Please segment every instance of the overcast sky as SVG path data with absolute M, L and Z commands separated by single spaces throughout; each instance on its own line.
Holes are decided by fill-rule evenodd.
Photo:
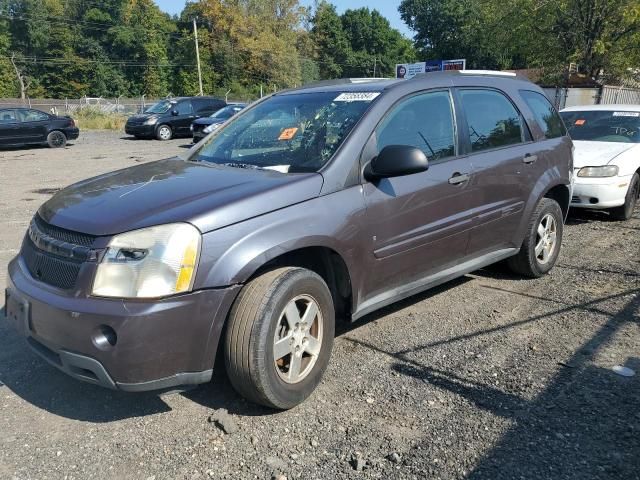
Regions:
M 393 27 L 399 30 L 408 37 L 412 36 L 410 31 L 402 21 L 398 12 L 398 6 L 401 0 L 380 0 L 376 1 L 370 0 L 333 0 L 332 3 L 336 5 L 340 14 L 347 9 L 354 9 L 364 7 L 374 8 L 380 11 L 390 22 Z M 155 0 L 161 9 L 171 14 L 178 14 L 184 8 L 185 0 Z M 300 0 L 302 4 L 308 6 L 313 5 L 314 0 Z

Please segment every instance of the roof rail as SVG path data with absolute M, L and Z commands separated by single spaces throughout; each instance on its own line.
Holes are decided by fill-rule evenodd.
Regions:
M 369 83 L 373 82 L 395 80 L 391 78 L 375 77 L 367 77 L 365 78 L 347 78 L 337 79 L 323 80 L 315 82 L 308 83 L 303 85 L 304 88 L 318 87 L 327 86 L 349 84 Z

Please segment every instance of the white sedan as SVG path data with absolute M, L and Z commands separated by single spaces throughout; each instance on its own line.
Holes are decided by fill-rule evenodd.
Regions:
M 592 105 L 566 108 L 560 112 L 575 146 L 574 161 L 575 182 L 571 206 L 576 208 L 607 209 L 616 220 L 628 220 L 633 214 L 640 192 L 640 105 Z

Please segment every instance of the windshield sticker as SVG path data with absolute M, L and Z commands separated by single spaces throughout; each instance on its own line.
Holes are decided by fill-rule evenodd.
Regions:
M 586 122 L 587 121 L 583 119 L 579 119 L 575 121 L 575 125 L 580 126 L 584 125 Z
M 298 130 L 297 126 L 292 128 L 287 128 L 283 130 L 278 138 L 279 141 L 285 141 L 290 140 L 294 137 Z
M 613 112 L 613 116 L 616 117 L 640 117 L 640 112 L 630 112 L 626 111 L 624 112 Z
M 349 102 L 360 101 L 369 102 L 373 100 L 379 96 L 381 92 L 352 92 L 348 93 L 343 93 L 334 99 L 335 102 Z

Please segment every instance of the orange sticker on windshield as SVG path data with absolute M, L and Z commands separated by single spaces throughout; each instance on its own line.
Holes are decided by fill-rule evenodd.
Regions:
M 278 140 L 283 141 L 290 140 L 294 137 L 298 130 L 298 129 L 299 128 L 296 127 L 292 128 L 288 128 L 283 130 L 278 138 Z
M 582 119 L 580 119 L 575 121 L 575 125 L 580 126 L 584 125 L 586 122 L 586 120 Z

